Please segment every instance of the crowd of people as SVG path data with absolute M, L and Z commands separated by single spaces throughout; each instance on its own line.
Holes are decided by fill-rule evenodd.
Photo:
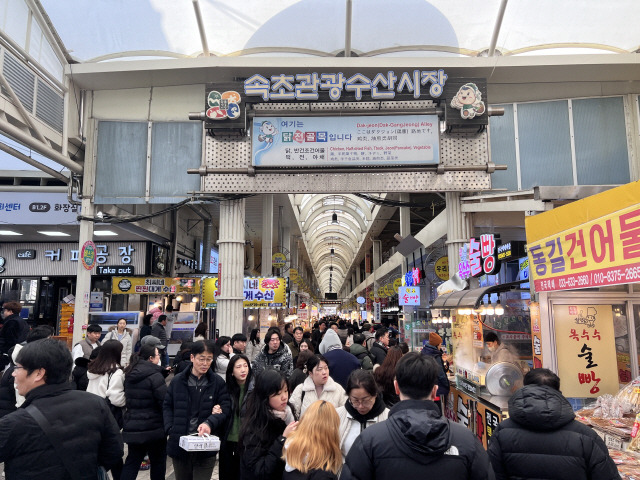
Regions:
M 510 419 L 501 423 L 493 434 L 488 453 L 470 430 L 445 418 L 439 400 L 449 389 L 441 348 L 442 339 L 432 332 L 422 352 L 411 352 L 395 338 L 397 330 L 388 326 L 357 325 L 333 318 L 320 320 L 309 333 L 300 327 L 270 328 L 262 340 L 257 329 L 251 331 L 248 339 L 243 333 L 208 340 L 206 326 L 198 326 L 196 340 L 182 345 L 171 366 L 162 364 L 167 346 L 150 317 L 135 340 L 122 322 L 100 343 L 100 332 L 90 325 L 85 339 L 74 347 L 72 356 L 64 343 L 51 339 L 52 329 L 41 326 L 28 331 L 23 343 L 18 336 L 0 384 L 0 462 L 4 462 L 6 479 L 96 479 L 101 470 L 108 470 L 114 480 L 134 480 L 147 456 L 152 480 L 165 479 L 167 456 L 171 458 L 176 480 L 210 480 L 218 458 L 220 480 L 333 480 L 440 477 L 461 479 L 560 478 L 617 479 L 617 471 L 602 440 L 591 430 L 575 421 L 569 402 L 561 395 L 559 378 L 546 369 L 531 370 L 525 377 L 524 386 L 509 402 Z M 180 446 L 181 436 L 217 436 L 221 442 L 219 450 L 188 451 Z M 123 352 L 129 347 L 134 351 L 126 360 Z M 164 327 L 161 313 L 155 321 Z

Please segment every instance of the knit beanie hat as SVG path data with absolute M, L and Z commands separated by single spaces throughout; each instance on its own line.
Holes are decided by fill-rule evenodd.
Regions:
M 430 332 L 429 337 L 429 344 L 436 347 L 440 346 L 442 343 L 442 339 L 438 334 L 434 332 Z

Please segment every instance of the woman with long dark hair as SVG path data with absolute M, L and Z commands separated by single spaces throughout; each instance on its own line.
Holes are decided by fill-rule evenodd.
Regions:
M 394 346 L 389 349 L 384 361 L 379 367 L 374 370 L 374 377 L 382 392 L 384 402 L 388 408 L 390 408 L 400 401 L 399 397 L 396 393 L 394 383 L 396 365 L 403 355 L 401 348 L 398 346 Z
M 193 341 L 198 341 L 202 340 L 202 341 L 206 340 L 207 332 L 207 324 L 206 322 L 203 322 L 199 323 L 194 332 L 194 336 Z
M 117 340 L 108 340 L 101 345 L 101 348 L 96 358 L 89 363 L 87 376 L 88 380 L 87 392 L 93 393 L 107 399 L 112 406 L 121 407 L 125 405 L 124 382 L 124 373 L 120 365 L 121 355 L 123 347 L 121 343 Z
M 124 390 L 124 373 L 119 363 L 121 358 L 123 347 L 122 343 L 117 340 L 108 340 L 101 345 L 100 350 L 96 358 L 89 363 L 87 375 L 88 379 L 87 392 L 95 394 L 105 398 L 110 406 L 111 411 L 121 429 L 123 422 L 123 408 L 126 402 Z M 120 480 L 120 476 L 122 469 L 122 460 L 120 463 L 112 468 L 111 471 L 114 480 Z
M 281 480 L 285 464 L 281 457 L 284 443 L 289 434 L 296 430 L 297 422 L 289 401 L 288 387 L 286 378 L 282 372 L 268 369 L 256 378 L 254 390 L 247 400 L 246 412 L 243 418 L 239 438 L 239 450 L 241 459 L 240 470 L 240 480 Z
M 167 442 L 163 424 L 163 412 L 162 407 L 167 388 L 160 364 L 160 355 L 157 347 L 147 344 L 141 346 L 140 350 L 133 358 L 131 363 L 125 370 L 124 388 L 127 408 L 124 418 L 123 439 L 128 446 L 128 453 L 122 473 L 121 480 L 134 480 L 137 476 L 141 464 L 145 455 L 149 455 L 151 467 L 150 476 L 151 480 L 164 480 L 166 472 L 166 446 Z
M 251 363 L 261 350 L 261 344 L 260 340 L 259 329 L 255 328 L 251 332 L 246 347 L 245 352 Z
M 215 342 L 211 340 L 205 341 L 211 346 L 213 353 L 213 357 L 214 357 L 211 369 L 224 380 L 226 376 L 227 367 L 229 363 L 231 350 L 231 338 L 227 336 L 220 336 Z
M 226 374 L 226 383 L 231 402 L 231 410 L 228 425 L 225 436 L 222 440 L 220 453 L 219 474 L 220 480 L 238 480 L 240 465 L 240 459 L 237 448 L 241 423 L 245 408 L 247 399 L 254 386 L 250 362 L 244 354 L 235 354 L 229 362 Z
M 289 391 L 293 392 L 298 385 L 303 384 L 307 377 L 307 370 L 306 365 L 309 359 L 314 356 L 313 352 L 309 350 L 303 350 L 297 357 L 295 368 L 292 374 L 289 379 Z

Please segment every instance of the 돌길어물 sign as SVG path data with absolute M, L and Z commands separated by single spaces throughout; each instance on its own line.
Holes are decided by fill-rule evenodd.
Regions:
M 640 182 L 635 182 L 575 202 L 544 213 L 526 218 L 526 224 L 530 273 L 533 278 L 536 291 L 550 291 L 594 287 L 636 282 L 640 281 Z

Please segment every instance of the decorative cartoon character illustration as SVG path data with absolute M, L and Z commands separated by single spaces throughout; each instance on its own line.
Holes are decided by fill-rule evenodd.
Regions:
M 451 102 L 451 107 L 460 110 L 461 116 L 464 119 L 470 119 L 482 115 L 485 111 L 485 105 L 481 98 L 481 93 L 475 83 L 467 83 L 460 88 Z
M 221 94 L 219 91 L 210 91 L 207 97 L 208 108 L 205 115 L 210 119 L 215 120 L 235 119 L 240 117 L 240 105 L 241 97 L 239 93 L 235 91 L 227 91 Z
M 274 136 L 277 135 L 278 132 L 275 126 L 269 121 L 264 121 L 260 126 L 260 132 L 258 136 L 258 140 L 262 142 L 262 141 L 266 142 L 270 144 L 273 143 Z

